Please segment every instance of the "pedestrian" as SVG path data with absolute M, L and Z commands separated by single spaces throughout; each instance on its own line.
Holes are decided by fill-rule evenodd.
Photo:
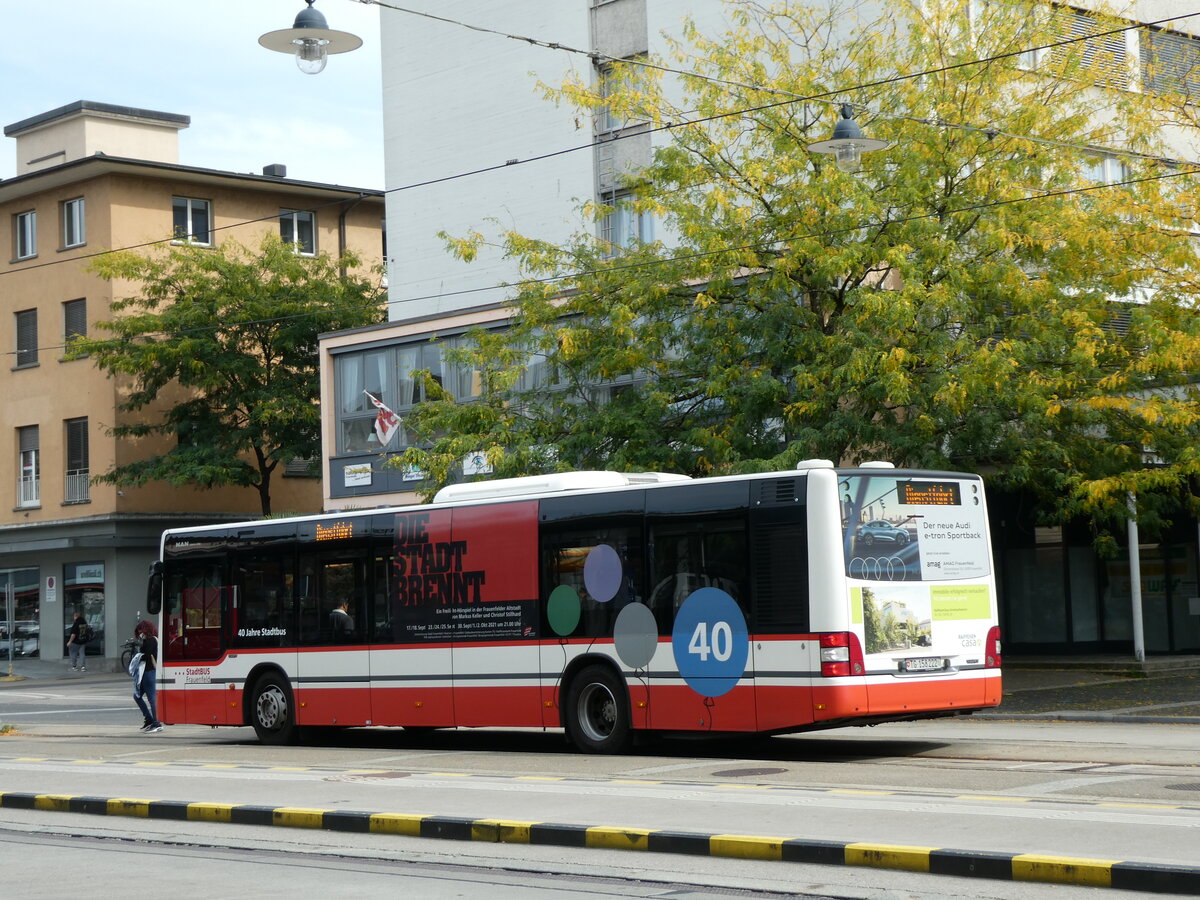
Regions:
M 140 730 L 144 733 L 154 733 L 163 731 L 163 724 L 157 719 L 156 706 L 156 681 L 158 648 L 159 644 L 155 625 L 150 620 L 141 620 L 136 627 L 134 636 L 140 640 L 136 663 L 132 668 L 133 682 L 133 697 L 144 717 L 144 724 Z
M 344 597 L 338 599 L 334 608 L 330 614 L 330 628 L 334 641 L 345 642 L 352 639 L 355 627 L 354 620 L 348 610 L 348 600 Z
M 86 643 L 85 636 L 87 628 L 87 621 L 78 609 L 75 611 L 67 642 L 67 648 L 73 671 L 86 671 L 85 663 Z

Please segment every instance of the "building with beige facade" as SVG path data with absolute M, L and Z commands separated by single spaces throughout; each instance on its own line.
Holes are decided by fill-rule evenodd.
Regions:
M 251 247 L 273 229 L 301 253 L 354 251 L 370 266 L 382 258 L 382 192 L 288 179 L 284 165 L 268 164 L 256 175 L 185 166 L 178 161 L 178 132 L 190 124 L 187 116 L 81 101 L 6 126 L 5 135 L 16 140 L 17 176 L 0 183 L 0 242 L 9 248 L 9 260 L 0 265 L 0 345 L 8 362 L 0 369 L 3 434 L 0 443 L 0 529 L 0 647 L 12 641 L 14 655 L 63 659 L 65 634 L 78 607 L 98 633 L 87 652 L 97 666 L 116 657 L 145 603 L 147 565 L 157 557 L 160 533 L 169 526 L 252 518 L 260 514 L 258 492 L 245 488 L 202 490 L 154 482 L 139 488 L 95 484 L 92 478 L 136 457 L 139 448 L 110 436 L 107 429 L 129 414 L 117 411 L 122 385 L 86 359 L 64 360 L 64 345 L 74 335 L 95 334 L 96 323 L 108 317 L 114 286 L 90 270 L 91 259 L 108 249 L 152 247 L 176 239 L 213 246 L 230 239 Z M 275 480 L 276 509 L 312 513 L 321 508 L 321 483 L 299 466 L 293 476 Z M 121 297 L 136 292 L 136 284 L 116 286 Z M 11 630 L 3 601 L 13 605 Z

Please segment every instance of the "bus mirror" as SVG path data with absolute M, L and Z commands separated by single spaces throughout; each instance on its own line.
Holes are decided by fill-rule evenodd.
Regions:
M 147 594 L 147 611 L 149 615 L 158 615 L 162 607 L 162 562 L 156 561 L 150 565 Z

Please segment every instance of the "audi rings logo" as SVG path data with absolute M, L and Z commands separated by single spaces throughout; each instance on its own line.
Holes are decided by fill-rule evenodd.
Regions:
M 904 561 L 894 556 L 886 557 L 855 557 L 851 559 L 848 569 L 849 576 L 879 581 L 884 580 L 890 581 L 905 580 L 905 574 L 906 566 Z

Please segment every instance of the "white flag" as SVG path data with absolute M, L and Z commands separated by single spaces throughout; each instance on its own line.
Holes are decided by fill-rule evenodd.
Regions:
M 401 426 L 401 420 L 398 415 L 370 392 L 363 390 L 371 402 L 378 410 L 374 425 L 374 430 L 381 447 L 385 449 Z

